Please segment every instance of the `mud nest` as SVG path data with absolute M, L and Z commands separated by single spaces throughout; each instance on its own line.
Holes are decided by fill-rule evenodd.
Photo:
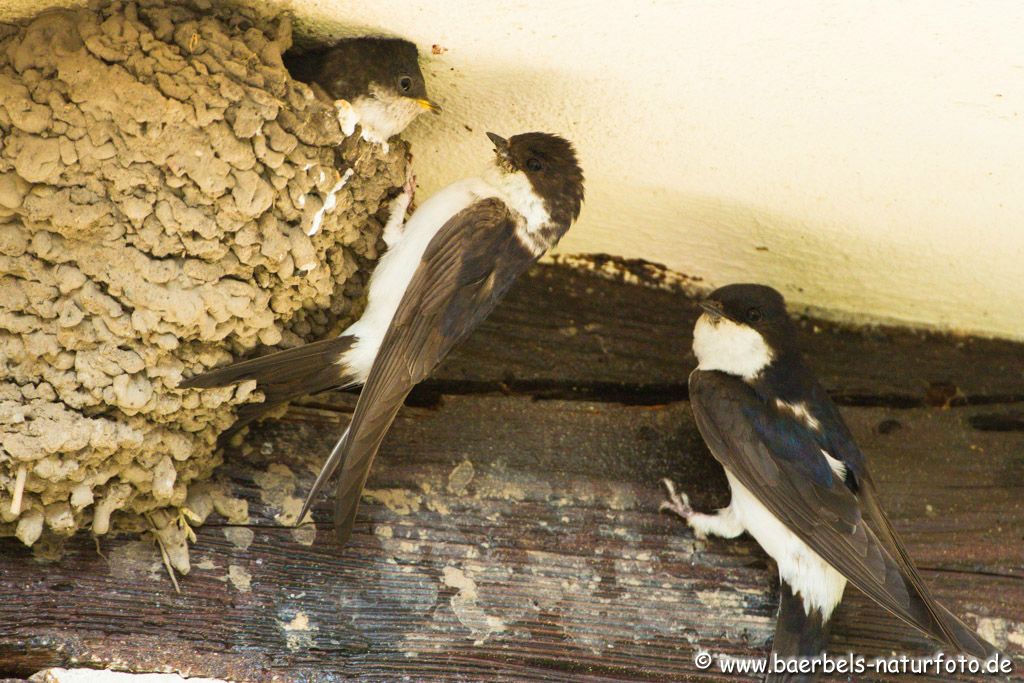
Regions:
M 280 58 L 291 42 L 289 21 L 248 16 L 236 8 L 222 14 L 202 3 L 176 4 L 143 1 L 46 14 L 0 34 L 0 529 L 28 545 L 88 527 L 98 536 L 114 529 L 153 530 L 180 570 L 187 571 L 186 526 L 177 523 L 193 483 L 208 478 L 219 462 L 214 440 L 234 420 L 231 407 L 254 399 L 248 386 L 199 392 L 174 389 L 183 375 L 224 363 L 261 345 L 292 345 L 331 334 L 351 319 L 361 304 L 368 264 L 378 256 L 378 238 L 390 199 L 406 181 L 407 146 L 378 147 L 341 133 L 333 105 L 317 100 L 306 85 L 291 80 Z M 193 499 L 202 486 L 193 486 L 191 506 L 204 517 L 211 505 Z

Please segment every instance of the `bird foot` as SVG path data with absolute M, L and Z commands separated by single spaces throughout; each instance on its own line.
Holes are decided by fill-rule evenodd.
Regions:
M 389 250 L 395 247 L 404 235 L 405 219 L 413 199 L 415 188 L 415 175 L 410 171 L 403 186 L 402 192 L 391 201 L 389 208 L 389 217 L 382 233 L 382 238 Z
M 411 199 L 414 195 L 416 186 L 416 175 L 412 168 L 411 164 L 408 168 L 405 182 L 403 186 L 403 193 L 408 195 Z
M 690 506 L 688 498 L 685 493 L 677 493 L 673 481 L 665 477 L 662 481 L 668 492 L 669 500 L 662 502 L 658 511 L 669 511 L 674 513 L 689 523 L 689 518 L 696 513 Z

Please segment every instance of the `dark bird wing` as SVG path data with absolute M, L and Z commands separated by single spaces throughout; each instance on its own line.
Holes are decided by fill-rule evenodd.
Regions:
M 331 389 L 349 386 L 355 383 L 354 373 L 342 362 L 343 356 L 352 346 L 355 337 L 340 336 L 277 352 L 264 356 L 239 362 L 192 377 L 180 383 L 180 388 L 207 388 L 224 386 L 248 380 L 256 380 L 258 389 L 264 393 L 264 403 L 242 405 L 237 412 L 238 419 L 230 431 L 234 432 L 261 416 L 273 407 L 293 399 Z
M 372 460 L 406 396 L 416 384 L 428 376 L 454 345 L 468 335 L 491 311 L 510 286 L 538 258 L 516 238 L 517 219 L 502 201 L 489 199 L 475 203 L 449 219 L 430 243 L 396 311 L 362 391 L 336 462 L 343 462 L 337 489 L 335 520 L 337 537 L 343 545 L 350 536 L 360 497 Z M 324 467 L 337 466 L 330 462 Z
M 690 397 L 698 426 L 713 455 L 789 529 L 858 588 L 884 608 L 915 627 L 961 651 L 984 658 L 998 651 L 948 611 L 934 601 L 878 504 L 871 481 L 863 467 L 856 485 L 851 487 L 830 472 L 822 452 L 829 430 L 823 428 L 821 437 L 790 415 L 770 408 L 744 381 L 722 373 L 696 370 L 689 379 Z M 855 448 L 851 438 L 844 448 Z

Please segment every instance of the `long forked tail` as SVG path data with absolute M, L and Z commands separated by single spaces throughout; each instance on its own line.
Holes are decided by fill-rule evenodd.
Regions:
M 961 652 L 969 654 L 981 659 L 987 659 L 996 654 L 1005 657 L 1003 653 L 968 626 L 960 619 L 943 606 L 936 603 L 938 619 L 942 622 L 943 630 L 947 641 Z M 937 633 L 935 637 L 942 638 Z
M 867 517 L 870 521 L 880 543 L 885 547 L 892 558 L 888 575 L 903 585 L 898 587 L 907 595 L 902 612 L 893 610 L 885 601 L 879 603 L 910 624 L 958 651 L 984 660 L 996 654 L 1004 656 L 996 647 L 987 641 L 946 608 L 936 601 L 917 570 L 887 517 L 879 506 L 873 484 L 869 481 L 862 482 L 861 499 Z M 868 591 L 869 596 L 879 600 Z
M 238 419 L 231 431 L 235 431 L 260 417 L 273 407 L 293 399 L 331 389 L 349 386 L 359 381 L 353 370 L 343 363 L 343 357 L 357 339 L 352 336 L 340 336 L 273 353 L 268 355 L 236 363 L 198 375 L 183 381 L 179 386 L 183 388 L 207 388 L 224 386 L 248 380 L 256 380 L 258 390 L 263 391 L 264 403 L 243 405 L 238 410 Z
M 770 668 L 776 659 L 784 660 L 799 657 L 815 657 L 822 653 L 826 647 L 828 634 L 828 624 L 819 609 L 813 608 L 808 612 L 804 606 L 802 598 L 794 594 L 788 582 L 781 581 L 780 590 L 780 603 L 771 657 L 769 664 Z M 765 683 L 809 683 L 817 678 L 817 674 L 781 673 L 769 673 L 765 679 Z
M 296 526 L 300 526 L 314 503 L 317 496 L 336 471 L 341 463 L 341 456 L 349 431 L 347 427 L 339 438 L 321 469 L 313 485 L 307 494 L 295 523 Z

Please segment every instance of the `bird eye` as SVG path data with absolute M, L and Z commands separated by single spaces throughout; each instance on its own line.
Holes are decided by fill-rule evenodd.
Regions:
M 527 160 L 526 165 L 527 169 L 532 172 L 537 172 L 543 169 L 543 164 L 537 159 L 532 157 Z
M 399 79 L 398 84 L 401 91 L 406 93 L 410 91 L 412 87 L 412 79 L 408 76 L 404 76 Z
M 749 322 L 754 323 L 761 321 L 763 316 L 761 310 L 755 307 L 753 307 L 747 310 L 746 317 Z

